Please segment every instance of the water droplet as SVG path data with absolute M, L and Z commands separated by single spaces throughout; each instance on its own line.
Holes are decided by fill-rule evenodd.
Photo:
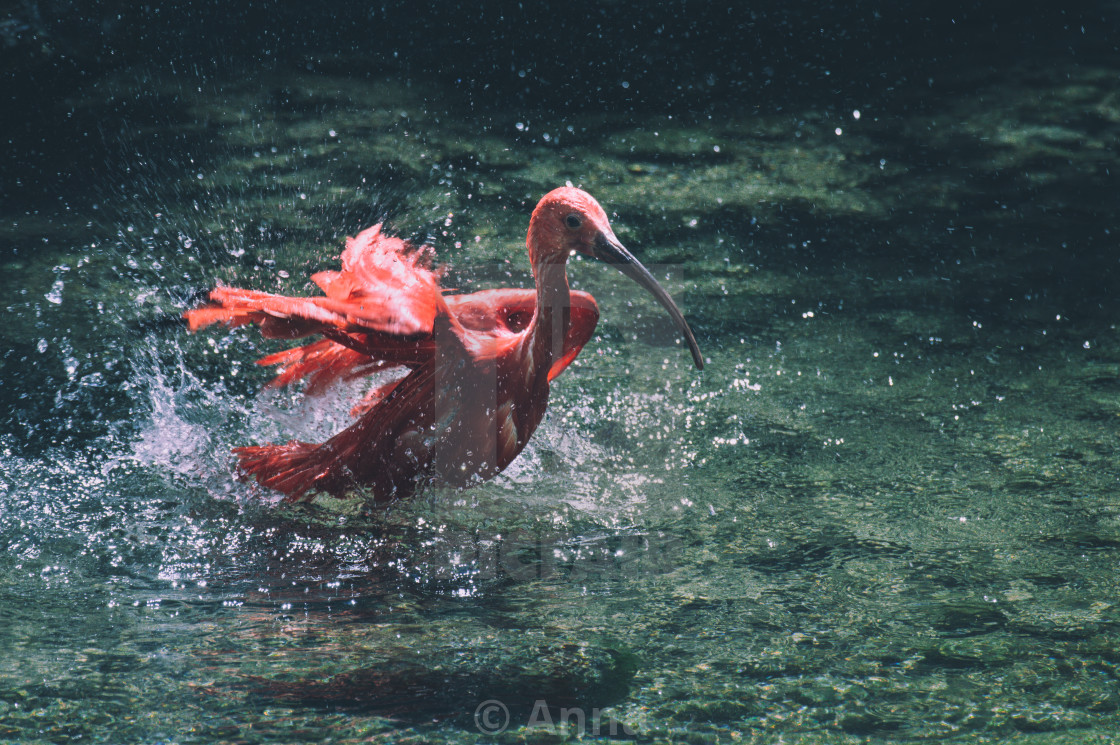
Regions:
M 44 296 L 47 301 L 56 305 L 61 304 L 63 299 L 62 296 L 64 285 L 63 281 L 60 276 L 54 282 L 50 290 Z

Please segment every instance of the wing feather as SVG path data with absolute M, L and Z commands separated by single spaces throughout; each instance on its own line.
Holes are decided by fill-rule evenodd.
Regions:
M 219 322 L 234 326 L 258 322 L 264 336 L 272 338 L 298 338 L 333 328 L 345 331 L 366 330 L 407 337 L 430 335 L 436 314 L 445 307 L 439 286 L 438 274 L 429 266 L 434 251 L 427 246 L 416 247 L 401 239 L 383 234 L 380 223 L 348 239 L 342 255 L 342 270 L 318 272 L 312 278 L 327 296 L 293 297 L 237 288 L 217 287 L 210 294 L 211 306 L 189 310 L 184 314 L 192 331 Z
M 445 300 L 452 314 L 464 329 L 497 335 L 523 333 L 536 309 L 536 291 L 532 289 L 515 289 L 504 288 L 482 291 L 466 295 L 446 296 Z M 597 324 L 599 313 L 596 301 L 589 293 L 573 290 L 570 294 L 570 306 L 569 327 L 564 340 L 561 357 L 553 362 L 548 377 L 550 381 L 556 378 L 575 358 L 590 339 Z

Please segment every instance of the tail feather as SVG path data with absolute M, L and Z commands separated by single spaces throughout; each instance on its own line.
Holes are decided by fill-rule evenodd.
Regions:
M 332 464 L 322 451 L 322 446 L 303 442 L 291 441 L 283 445 L 247 446 L 232 449 L 239 459 L 239 467 L 245 476 L 255 476 L 260 484 L 285 494 L 285 501 L 291 502 L 304 501 L 303 496 L 315 482 L 328 475 Z

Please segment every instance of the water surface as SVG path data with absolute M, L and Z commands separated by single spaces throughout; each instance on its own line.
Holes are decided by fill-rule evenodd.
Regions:
M 1062 51 L 914 85 L 822 88 L 777 98 L 725 90 L 702 106 L 554 108 L 482 99 L 433 79 L 261 63 L 247 71 L 168 70 L 140 63 L 101 71 L 72 90 L 64 105 L 93 143 L 93 175 L 54 194 L 30 165 L 0 223 L 0 290 L 6 312 L 0 370 L 0 739 L 22 742 L 546 741 L 581 736 L 652 741 L 877 742 L 938 737 L 949 741 L 1108 742 L 1117 728 L 1120 528 L 1115 458 L 1120 402 L 1116 239 L 1120 66 Z M 339 428 L 360 385 L 308 403 L 295 392 L 259 393 L 269 374 L 252 361 L 280 347 L 247 330 L 190 335 L 172 320 L 213 283 L 309 294 L 311 272 L 334 267 L 343 237 L 384 218 L 398 234 L 432 242 L 457 289 L 531 284 L 523 236 L 538 196 L 568 181 L 601 200 L 622 240 L 653 268 L 686 311 L 708 362 L 698 374 L 657 306 L 603 265 L 573 260 L 572 284 L 597 296 L 603 313 L 595 338 L 554 387 L 549 417 L 519 460 L 495 481 L 464 493 L 437 489 L 381 512 L 329 501 L 311 509 L 271 508 L 266 494 L 233 478 L 232 445 L 325 436 Z

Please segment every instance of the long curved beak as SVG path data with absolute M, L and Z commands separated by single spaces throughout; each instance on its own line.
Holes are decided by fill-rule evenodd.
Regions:
M 688 345 L 697 368 L 702 370 L 704 366 L 703 359 L 694 336 L 682 313 L 666 290 L 663 289 L 647 269 L 624 247 L 612 233 L 606 234 L 601 233 L 592 246 L 593 256 L 618 268 L 621 272 L 635 281 L 653 295 L 656 299 L 668 312 Z

